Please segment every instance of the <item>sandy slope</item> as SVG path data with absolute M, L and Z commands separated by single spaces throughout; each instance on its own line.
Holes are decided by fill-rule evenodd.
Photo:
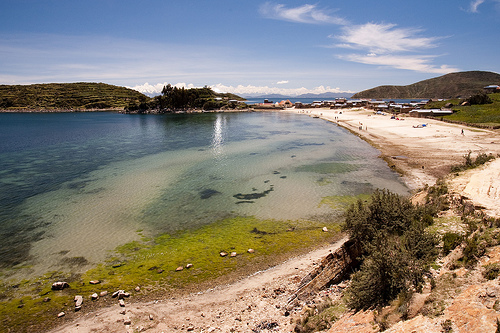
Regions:
M 123 309 L 117 304 L 88 314 L 83 307 L 81 316 L 76 321 L 67 323 L 52 332 L 169 332 L 182 331 L 205 332 L 251 332 L 270 331 L 293 332 L 294 322 L 300 315 L 300 309 L 291 309 L 288 313 L 285 308 L 289 297 L 303 277 L 327 254 L 339 246 L 340 242 L 328 248 L 323 248 L 290 260 L 273 268 L 243 279 L 236 283 L 175 299 L 163 299 L 146 303 L 134 303 L 131 297 Z M 338 123 L 377 146 L 391 166 L 404 172 L 405 180 L 412 189 L 434 184 L 437 178 L 444 176 L 449 171 L 449 166 L 463 161 L 463 157 L 470 149 L 475 157 L 478 152 L 500 154 L 500 133 L 492 131 L 479 130 L 428 120 L 409 118 L 398 120 L 364 111 L 346 110 L 340 111 L 321 109 L 309 111 L 335 123 Z M 466 196 L 497 214 L 500 206 L 500 160 L 488 164 L 479 170 L 467 171 L 453 182 L 453 190 Z M 427 127 L 415 128 L 418 124 L 427 124 Z M 303 112 L 298 109 L 287 112 Z M 126 319 L 130 319 L 130 325 L 126 325 Z

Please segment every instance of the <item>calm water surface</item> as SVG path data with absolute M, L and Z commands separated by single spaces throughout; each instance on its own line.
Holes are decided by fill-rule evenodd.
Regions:
M 105 259 L 116 246 L 139 239 L 138 231 L 151 236 L 206 225 L 230 216 L 245 215 L 281 220 L 292 219 L 321 219 L 331 217 L 332 209 L 319 203 L 324 196 L 369 193 L 375 188 L 386 188 L 399 193 L 406 193 L 407 189 L 400 179 L 378 156 L 379 152 L 360 139 L 332 123 L 295 114 L 269 113 L 217 113 L 186 115 L 128 115 L 112 113 L 85 113 L 11 114 L 0 114 L 0 268 L 4 271 L 27 266 L 29 274 L 39 274 L 49 271 L 64 269 L 65 258 L 83 257 L 89 263 L 96 263 Z

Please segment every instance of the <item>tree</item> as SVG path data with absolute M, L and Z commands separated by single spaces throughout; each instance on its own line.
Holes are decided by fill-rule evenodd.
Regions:
M 430 263 L 437 255 L 436 247 L 437 243 L 436 238 L 425 231 L 425 226 L 429 223 L 414 205 L 406 198 L 385 190 L 377 190 L 373 194 L 369 203 L 358 202 L 350 206 L 346 213 L 344 228 L 349 234 L 351 239 L 359 243 L 362 250 L 362 263 L 359 269 L 352 277 L 351 284 L 346 293 L 347 304 L 353 309 L 363 309 L 386 304 L 396 297 L 399 293 L 421 288 Z

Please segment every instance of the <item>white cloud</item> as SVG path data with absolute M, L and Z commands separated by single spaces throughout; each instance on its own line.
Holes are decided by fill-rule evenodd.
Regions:
M 297 95 L 310 93 L 317 94 L 330 92 L 335 93 L 354 93 L 351 91 L 346 91 L 339 88 L 331 88 L 330 86 L 324 87 L 326 86 L 321 85 L 317 87 L 310 89 L 304 87 L 298 88 L 283 88 L 264 86 L 260 86 L 246 85 L 248 86 L 239 85 L 235 87 L 233 86 L 227 86 L 220 83 L 210 87 L 215 90 L 232 93 L 239 95 L 253 95 L 276 94 L 281 94 L 289 96 L 297 96 Z
M 446 74 L 452 72 L 456 72 L 460 69 L 444 65 L 437 67 L 430 62 L 436 57 L 425 55 L 421 56 L 409 55 L 406 56 L 402 55 L 382 55 L 370 54 L 366 55 L 350 54 L 351 55 L 339 56 L 339 58 L 350 61 L 355 62 L 372 65 L 388 66 L 400 69 L 416 71 L 418 72 Z
M 495 9 L 500 12 L 500 0 L 471 0 L 468 7 L 464 8 L 460 6 L 460 9 L 466 12 L 473 13 L 479 13 L 479 6 L 480 6 L 487 2 L 490 3 L 495 3 Z
M 387 24 L 367 23 L 363 25 L 353 26 L 347 26 L 343 28 L 343 34 L 336 37 L 343 43 L 335 45 L 338 47 L 357 50 L 361 50 L 367 53 L 359 54 L 338 55 L 338 58 L 349 61 L 372 65 L 388 66 L 394 68 L 429 73 L 448 73 L 460 70 L 447 65 L 436 66 L 431 63 L 437 56 L 421 54 L 422 50 L 438 47 L 437 41 L 443 37 L 423 37 L 418 35 L 423 30 L 414 28 L 399 28 L 394 24 Z
M 290 82 L 287 80 L 281 80 L 283 81 L 279 81 L 275 84 L 281 85 L 279 84 L 286 84 Z
M 141 85 L 137 85 L 132 87 L 128 87 L 128 88 L 136 90 L 142 93 L 150 96 L 157 95 L 161 94 L 162 91 L 165 86 L 169 84 L 168 82 L 160 83 L 159 83 L 152 85 L 147 82 Z M 172 85 L 178 88 L 183 88 L 187 89 L 196 88 L 200 88 L 202 87 L 197 87 L 193 84 L 179 83 Z
M 308 89 L 304 87 L 298 88 L 283 88 L 264 86 L 259 86 L 249 85 L 245 86 L 241 85 L 233 86 L 220 83 L 210 86 L 215 92 L 232 93 L 239 95 L 256 95 L 277 94 L 281 94 L 289 96 L 295 96 L 309 93 L 318 94 L 330 92 L 335 93 L 355 93 L 352 91 L 348 91 L 337 88 L 326 87 L 322 85 L 311 89 Z M 148 95 L 159 95 L 166 84 L 169 84 L 165 82 L 163 83 L 151 84 L 147 83 L 128 88 L 136 90 Z M 194 84 L 178 83 L 173 86 L 188 88 L 195 88 Z
M 471 2 L 469 7 L 469 11 L 473 13 L 478 13 L 478 8 L 481 4 L 485 2 L 485 0 L 475 0 Z
M 348 23 L 345 19 L 338 17 L 329 15 L 330 10 L 322 9 L 324 10 L 318 9 L 316 5 L 307 4 L 293 8 L 287 8 L 282 4 L 278 4 L 267 2 L 260 7 L 260 13 L 267 18 L 301 23 L 318 24 L 335 24 L 344 25 Z
M 347 48 L 368 50 L 370 52 L 377 53 L 402 52 L 413 51 L 419 49 L 436 47 L 435 43 L 438 38 L 434 37 L 421 37 L 415 36 L 422 30 L 407 28 L 396 28 L 396 24 L 387 24 L 365 23 L 367 24 L 355 26 L 347 26 L 343 28 L 344 34 L 336 37 L 345 43 L 337 45 L 338 46 Z

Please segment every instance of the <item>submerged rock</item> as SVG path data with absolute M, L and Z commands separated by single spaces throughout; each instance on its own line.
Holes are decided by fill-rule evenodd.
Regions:
M 241 200 L 252 200 L 261 198 L 266 196 L 275 189 L 271 186 L 269 189 L 262 192 L 253 193 L 245 194 L 239 193 L 235 195 L 232 196 L 235 198 Z
M 220 194 L 222 193 L 218 191 L 213 189 L 206 189 L 199 192 L 201 200 L 202 199 L 207 199 L 215 195 Z

